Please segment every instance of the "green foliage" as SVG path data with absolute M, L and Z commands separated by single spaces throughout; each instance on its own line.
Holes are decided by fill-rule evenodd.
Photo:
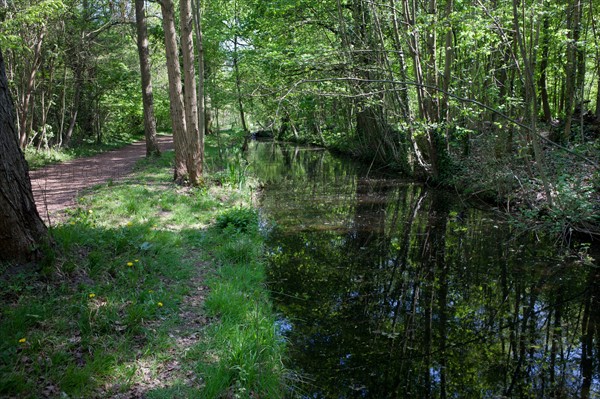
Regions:
M 198 325 L 187 319 L 202 320 L 204 312 L 201 298 L 193 305 L 187 302 L 190 293 L 198 293 L 198 285 L 207 283 L 200 276 L 204 269 L 216 269 L 215 262 L 244 262 L 227 271 L 223 267 L 213 282 L 222 286 L 234 284 L 235 289 L 210 287 L 217 295 L 208 299 L 211 314 L 226 314 L 216 306 L 226 306 L 229 293 L 233 302 L 241 289 L 245 290 L 236 310 L 240 319 L 226 328 L 240 331 L 231 360 L 241 367 L 228 382 L 237 392 L 276 392 L 271 388 L 256 388 L 268 381 L 280 390 L 283 372 L 280 361 L 283 346 L 274 336 L 273 314 L 263 284 L 263 267 L 258 261 L 261 255 L 261 238 L 256 228 L 257 218 L 253 209 L 238 205 L 247 203 L 249 193 L 227 186 L 217 186 L 200 189 L 183 189 L 171 183 L 173 152 L 166 152 L 161 158 L 141 159 L 137 173 L 124 182 L 103 184 L 79 200 L 78 206 L 68 212 L 66 221 L 50 230 L 57 245 L 55 260 L 38 270 L 26 267 L 15 271 L 2 264 L 0 271 L 0 337 L 0 396 L 39 397 L 47 394 L 74 397 L 114 397 L 149 379 L 159 380 L 170 387 L 151 389 L 146 394 L 151 398 L 199 397 L 201 387 L 183 378 L 196 370 L 200 359 L 205 362 L 204 352 L 197 351 L 189 337 L 198 333 Z M 197 343 L 209 353 L 216 353 L 224 348 L 222 338 L 214 338 L 220 327 L 215 326 Z M 245 234 L 234 227 L 206 229 L 218 215 L 225 215 L 230 207 L 232 223 L 239 223 Z M 226 391 L 231 387 L 202 374 L 202 379 L 210 386 L 220 385 Z M 164 372 L 166 364 L 177 365 L 176 371 Z M 186 349 L 179 346 L 178 342 L 191 342 Z M 254 306 L 248 307 L 249 297 Z
M 0 36 L 0 48 L 5 49 L 9 48 L 19 50 L 24 50 L 28 48 L 27 39 L 20 33 L 23 28 L 32 30 L 49 22 L 54 22 L 62 16 L 67 7 L 62 0 L 43 0 L 30 5 L 29 3 L 20 1 L 14 2 L 0 10 L 0 31 L 3 33 Z
M 240 207 L 227 210 L 216 217 L 216 226 L 222 229 L 230 227 L 241 232 L 246 232 L 252 230 L 256 230 L 258 226 L 258 212 L 253 208 Z
M 264 271 L 265 266 L 260 260 L 262 238 L 256 231 L 247 233 L 236 232 L 232 234 L 231 229 L 221 230 L 217 228 L 209 233 L 207 239 L 211 246 L 217 248 L 216 255 L 222 262 L 217 274 L 210 283 L 211 293 L 206 302 L 206 308 L 209 315 L 219 319 L 207 331 L 207 342 L 197 348 L 204 354 L 204 360 L 198 364 L 198 370 L 205 376 L 207 382 L 201 397 L 212 398 L 228 395 L 241 398 L 264 397 L 284 397 L 284 387 L 282 377 L 284 373 L 281 356 L 284 349 L 284 343 L 276 330 L 275 316 L 263 284 L 265 278 Z M 231 244 L 241 242 L 244 256 L 232 256 Z

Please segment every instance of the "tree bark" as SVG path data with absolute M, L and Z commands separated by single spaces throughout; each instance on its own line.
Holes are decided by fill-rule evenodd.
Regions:
M 197 42 L 196 46 L 198 54 L 198 70 L 197 99 L 199 134 L 199 149 L 202 166 L 204 163 L 204 136 L 209 133 L 209 129 L 210 115 L 206 107 L 205 94 L 205 73 L 204 52 L 202 32 L 201 7 L 199 0 L 195 0 L 194 18 L 196 37 Z
M 452 76 L 452 69 L 454 61 L 453 32 L 452 13 L 454 9 L 454 0 L 447 0 L 446 2 L 444 16 L 446 28 L 445 37 L 445 46 L 444 69 L 443 81 L 442 88 L 445 94 L 449 92 Z M 449 95 L 444 94 L 441 107 L 441 116 L 445 122 L 449 123 L 451 120 L 450 112 Z M 448 141 L 448 134 L 445 139 Z
M 145 13 L 145 0 L 135 0 L 135 8 L 137 35 L 137 42 L 140 64 L 142 92 L 145 136 L 146 146 L 146 157 L 159 156 L 160 152 L 156 138 L 156 122 L 154 114 L 153 98 L 149 54 L 149 46 L 146 22 Z
M 578 44 L 580 33 L 581 5 L 581 0 L 573 0 L 569 3 L 568 26 L 570 31 L 568 36 L 569 40 L 567 44 L 567 49 L 566 86 L 564 99 L 565 105 L 565 123 L 562 140 L 566 142 L 570 140 L 573 110 L 575 104 L 577 69 Z
M 9 92 L 3 57 L 0 49 L 0 261 L 6 261 L 23 263 L 39 257 L 41 255 L 40 246 L 48 242 L 47 229 L 39 215 L 35 205 L 26 161 L 20 149 L 15 128 L 13 104 Z
M 539 75 L 538 84 L 538 88 L 540 92 L 540 98 L 544 117 L 544 121 L 549 125 L 552 121 L 552 116 L 549 103 L 549 99 L 547 87 L 547 73 L 549 50 L 549 32 L 550 20 L 549 15 L 545 14 L 543 18 L 542 43 Z
M 84 80 L 84 71 L 87 60 L 86 52 L 82 48 L 84 47 L 85 33 L 81 32 L 81 37 L 74 49 L 75 50 L 73 71 L 74 75 L 74 96 L 72 106 L 70 122 L 63 139 L 63 147 L 69 147 L 71 140 L 78 119 L 81 96 L 83 90 Z
M 190 184 L 196 186 L 202 184 L 203 162 L 203 155 L 200 150 L 200 132 L 198 124 L 198 115 L 195 74 L 194 57 L 193 30 L 193 24 L 191 0 L 180 0 L 181 43 L 183 58 L 184 80 L 184 101 L 188 150 L 186 159 L 186 163 Z
M 248 135 L 249 130 L 247 126 L 244 110 L 242 99 L 241 90 L 241 79 L 239 70 L 238 51 L 238 46 L 237 33 L 234 39 L 234 47 L 233 64 L 236 77 L 236 90 L 241 122 L 243 131 Z
M 22 102 L 20 109 L 20 121 L 19 125 L 20 129 L 19 136 L 19 145 L 21 149 L 25 149 L 28 139 L 29 132 L 28 129 L 28 119 L 36 75 L 41 65 L 41 49 L 46 32 L 45 28 L 42 28 L 38 36 L 37 37 L 32 49 L 31 70 L 26 74 L 24 84 Z
M 597 86 L 596 106 L 596 109 L 595 114 L 597 119 L 600 119 L 600 79 L 598 79 Z M 598 74 L 600 77 L 600 58 L 598 58 Z
M 184 102 L 182 92 L 181 73 L 179 61 L 178 49 L 174 17 L 174 5 L 172 0 L 162 0 L 160 2 L 163 19 L 162 23 L 165 36 L 165 42 L 167 65 L 167 70 L 169 83 L 170 113 L 173 133 L 175 153 L 174 180 L 179 184 L 183 183 L 187 173 L 186 166 L 187 141 L 186 132 L 186 123 L 184 109 Z
M 513 16 L 513 29 L 515 37 L 522 59 L 522 72 L 524 76 L 525 90 L 524 103 L 528 112 L 529 124 L 531 131 L 531 140 L 533 148 L 535 160 L 535 164 L 543 184 L 547 202 L 550 208 L 554 207 L 552 192 L 545 165 L 545 161 L 537 133 L 538 102 L 535 89 L 534 70 L 530 59 L 535 59 L 535 55 L 530 58 L 527 52 L 527 47 L 521 31 L 519 20 L 519 10 L 520 0 L 512 0 Z
M 240 116 L 243 131 L 246 136 L 249 132 L 246 120 L 243 104 L 241 90 L 241 77 L 239 68 L 238 47 L 238 36 L 239 14 L 238 3 L 236 0 L 234 6 L 235 7 L 234 14 L 235 22 L 233 27 L 235 30 L 233 43 L 234 41 L 233 57 L 232 62 L 233 64 L 236 82 L 236 90 Z

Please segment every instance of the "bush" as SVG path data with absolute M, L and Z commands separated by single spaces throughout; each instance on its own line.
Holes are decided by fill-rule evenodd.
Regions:
M 216 219 L 216 226 L 221 229 L 224 229 L 230 226 L 241 232 L 245 232 L 258 226 L 258 215 L 255 209 L 242 207 L 241 207 L 228 210 L 220 214 Z

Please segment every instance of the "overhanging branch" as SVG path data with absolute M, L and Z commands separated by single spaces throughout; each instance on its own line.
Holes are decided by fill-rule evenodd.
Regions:
M 441 93 L 461 102 L 473 104 L 489 111 L 518 126 L 533 134 L 545 142 L 551 145 L 561 149 L 570 154 L 585 161 L 596 169 L 600 167 L 595 161 L 573 151 L 545 137 L 530 127 L 498 110 L 472 98 L 467 98 L 456 95 L 440 88 L 436 86 L 409 81 L 400 81 L 385 79 L 368 79 L 352 77 L 342 77 L 340 78 L 308 79 L 301 80 L 293 84 L 287 92 L 283 96 L 281 100 L 285 99 L 297 87 L 307 83 L 340 82 L 378 83 L 385 83 L 395 85 L 402 84 L 417 87 L 430 89 Z

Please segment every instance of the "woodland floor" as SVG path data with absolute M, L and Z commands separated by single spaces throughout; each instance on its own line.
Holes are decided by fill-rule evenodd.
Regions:
M 36 205 L 41 217 L 47 225 L 51 225 L 61 219 L 61 212 L 76 205 L 76 199 L 82 191 L 107 182 L 116 182 L 122 179 L 134 170 L 135 163 L 146 155 L 145 141 L 139 141 L 125 147 L 90 157 L 80 158 L 63 163 L 50 165 L 30 172 L 31 182 Z M 156 136 L 161 151 L 166 151 L 173 148 L 173 136 Z
M 109 182 L 117 182 L 123 180 L 134 171 L 136 162 L 145 156 L 145 141 L 140 141 L 120 149 L 85 158 L 80 158 L 64 163 L 52 165 L 30 172 L 31 181 L 36 204 L 42 218 L 48 225 L 55 225 L 65 220 L 65 210 L 77 206 L 77 197 L 92 187 Z M 150 370 L 150 366 L 138 365 L 136 372 L 136 382 L 124 390 L 118 386 L 106 386 L 97 390 L 95 397 L 111 397 L 123 399 L 146 398 L 149 391 L 162 390 L 169 396 L 169 386 L 179 384 L 192 389 L 199 389 L 203 384 L 202 380 L 186 367 L 182 367 L 180 361 L 200 338 L 200 332 L 207 322 L 202 310 L 204 301 L 208 288 L 205 284 L 206 264 L 202 263 L 197 266 L 197 274 L 189 280 L 190 292 L 184 299 L 180 309 L 178 326 L 171 331 L 170 336 L 177 344 L 169 351 L 170 356 L 158 370 Z M 167 151 L 173 148 L 172 136 L 158 136 L 158 140 L 161 151 Z M 55 386 L 51 384 L 44 389 L 44 397 L 53 397 L 60 391 L 55 391 Z

